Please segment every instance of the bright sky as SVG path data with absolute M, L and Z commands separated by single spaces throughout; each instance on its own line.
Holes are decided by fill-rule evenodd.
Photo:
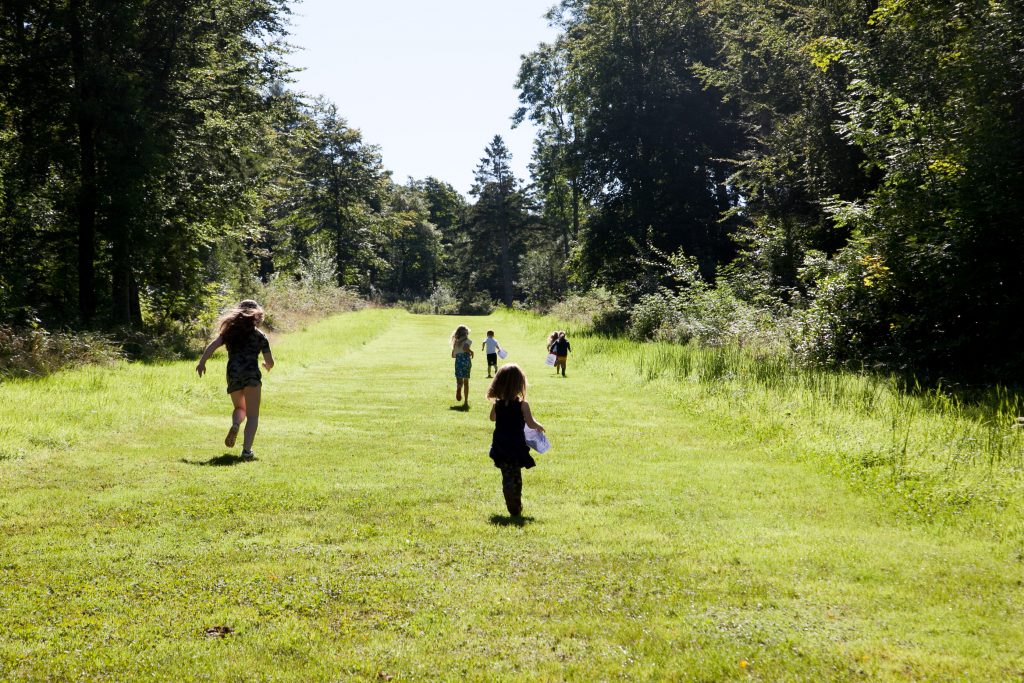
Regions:
M 299 89 L 311 95 L 321 94 L 335 102 L 350 125 L 362 130 L 364 141 L 381 146 L 385 166 L 392 171 L 396 182 L 404 182 L 408 176 L 420 179 L 432 175 L 467 193 L 484 148 L 496 133 L 503 136 L 513 155 L 513 167 L 519 177 L 526 180 L 534 130 L 528 121 L 512 131 L 510 118 L 518 105 L 515 83 L 521 54 L 532 51 L 539 42 L 553 40 L 555 33 L 542 17 L 556 0 L 304 0 L 294 3 L 290 41 L 299 49 L 290 62 L 306 70 L 295 75 Z

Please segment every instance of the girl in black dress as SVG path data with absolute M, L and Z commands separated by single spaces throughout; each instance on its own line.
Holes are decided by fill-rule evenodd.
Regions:
M 245 300 L 221 317 L 219 324 L 219 334 L 205 349 L 196 368 L 200 378 L 206 371 L 206 361 L 222 345 L 227 347 L 228 354 L 227 375 L 227 391 L 233 403 L 232 424 L 225 439 L 225 445 L 230 448 L 235 445 L 238 432 L 243 421 L 245 425 L 242 458 L 253 459 L 252 445 L 258 426 L 260 409 L 262 376 L 259 365 L 259 355 L 263 356 L 263 366 L 268 372 L 275 365 L 267 338 L 258 327 L 264 319 L 264 310 L 254 300 Z
M 491 421 L 495 422 L 490 456 L 502 473 L 502 488 L 508 511 L 513 516 L 520 516 L 522 512 L 521 492 L 522 486 L 521 468 L 532 468 L 536 463 L 529 453 L 524 432 L 524 425 L 541 432 L 545 431 L 544 427 L 533 418 L 526 396 L 527 383 L 524 373 L 516 364 L 507 364 L 498 370 L 487 392 L 487 398 L 494 401 L 490 415 Z

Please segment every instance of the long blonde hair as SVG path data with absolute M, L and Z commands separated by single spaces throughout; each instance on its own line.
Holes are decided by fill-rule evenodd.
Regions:
M 244 300 L 221 316 L 218 322 L 219 333 L 227 345 L 232 345 L 254 330 L 263 322 L 265 314 L 261 306 L 255 300 Z
M 522 400 L 526 399 L 527 381 L 526 376 L 518 365 L 514 363 L 510 363 L 501 367 L 497 372 L 487 392 L 487 398 L 491 400 L 497 400 L 508 402 L 517 398 Z
M 470 331 L 469 328 L 464 325 L 460 325 L 455 330 L 451 336 L 450 342 L 453 349 L 455 349 L 459 343 L 468 340 L 468 336 Z

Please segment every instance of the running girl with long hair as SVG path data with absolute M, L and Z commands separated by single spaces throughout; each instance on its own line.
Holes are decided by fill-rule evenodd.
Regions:
M 463 408 L 469 408 L 469 381 L 471 372 L 473 352 L 472 343 L 468 336 L 470 331 L 468 327 L 461 325 L 453 333 L 450 340 L 452 348 L 451 356 L 455 361 L 456 401 L 464 400 Z
M 255 458 L 252 447 L 259 422 L 262 376 L 259 366 L 259 354 L 263 356 L 263 367 L 269 372 L 275 365 L 267 337 L 258 327 L 264 320 L 264 311 L 255 300 L 244 300 L 221 317 L 218 323 L 218 335 L 205 349 L 196 367 L 196 371 L 201 378 L 206 373 L 206 362 L 220 346 L 226 346 L 228 354 L 227 376 L 227 391 L 233 403 L 232 423 L 224 442 L 227 447 L 234 447 L 241 424 L 245 422 L 242 459 Z

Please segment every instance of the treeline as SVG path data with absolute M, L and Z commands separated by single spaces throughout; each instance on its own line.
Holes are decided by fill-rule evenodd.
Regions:
M 208 280 L 212 248 L 220 241 L 245 239 L 259 224 L 276 171 L 277 132 L 284 130 L 289 103 L 273 86 L 285 76 L 280 1 L 167 2 L 79 0 L 14 2 L 4 2 L 0 35 L 0 118 L 3 143 L 0 166 L 3 211 L 0 217 L 0 312 L 14 322 L 37 315 L 50 325 L 139 326 L 147 310 L 165 315 L 187 315 Z
M 499 138 L 489 147 L 477 173 L 476 201 L 472 205 L 451 186 L 435 179 L 395 184 L 378 153 L 327 101 L 300 96 L 290 88 L 287 37 L 288 8 L 285 0 L 13 0 L 0 9 L 0 325 L 114 331 L 120 335 L 192 326 L 226 296 L 249 295 L 263 282 L 288 280 L 311 286 L 349 286 L 365 297 L 416 300 L 440 292 L 442 310 L 489 309 L 492 295 L 512 298 L 512 278 L 532 214 L 521 186 L 508 169 L 509 155 Z
M 932 375 L 1011 382 L 1024 380 L 1024 284 L 1022 216 L 1024 140 L 1024 8 L 1001 0 L 909 2 L 902 0 L 562 0 L 548 15 L 560 34 L 524 57 L 517 83 L 522 106 L 513 118 L 539 125 L 528 183 L 511 173 L 509 152 L 499 136 L 486 146 L 468 199 L 440 179 L 393 181 L 376 149 L 328 102 L 298 95 L 289 85 L 286 0 L 9 0 L 0 10 L 0 325 L 150 332 L 196 324 L 215 302 L 272 282 L 353 288 L 360 295 L 441 312 L 487 312 L 494 301 L 546 308 L 564 299 L 604 311 L 606 323 L 624 325 L 635 335 L 716 344 L 761 342 L 787 346 L 809 362 L 887 368 Z
M 908 2 L 903 0 L 709 0 L 563 0 L 549 15 L 561 34 L 523 59 L 519 83 L 523 108 L 518 114 L 539 123 L 533 174 L 548 218 L 570 245 L 569 276 L 583 287 L 603 285 L 626 301 L 637 329 L 687 339 L 705 314 L 735 322 L 736 311 L 768 312 L 791 323 L 790 342 L 808 360 L 1009 382 L 1024 380 L 1024 283 L 1022 214 L 1024 190 L 1024 5 L 997 0 Z

